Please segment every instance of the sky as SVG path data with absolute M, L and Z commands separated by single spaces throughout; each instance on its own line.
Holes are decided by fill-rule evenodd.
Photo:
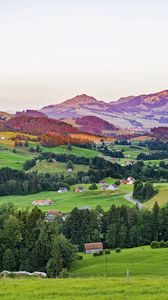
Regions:
M 162 0 L 45 0 L 0 0 L 0 110 L 10 111 L 21 110 L 28 108 L 37 109 L 47 105 L 57 103 L 83 93 L 93 96 L 99 100 L 112 101 L 124 96 L 150 93 L 168 89 L 168 41 L 167 37 L 168 23 L 167 13 L 168 9 L 168 0 Z

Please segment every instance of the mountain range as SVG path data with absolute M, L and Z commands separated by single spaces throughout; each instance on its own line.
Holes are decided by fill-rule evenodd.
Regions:
M 73 98 L 58 104 L 47 106 L 38 111 L 44 114 L 51 118 L 57 119 L 72 120 L 88 116 L 95 116 L 104 120 L 112 124 L 116 127 L 137 130 L 147 130 L 154 127 L 161 126 L 168 126 L 168 90 L 152 94 L 136 96 L 131 96 L 120 99 L 116 101 L 112 101 L 108 103 L 104 101 L 99 101 L 93 97 L 89 96 L 85 94 L 79 95 Z

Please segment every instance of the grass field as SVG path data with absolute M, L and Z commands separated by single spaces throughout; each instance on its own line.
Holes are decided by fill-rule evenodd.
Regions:
M 168 288 L 167 284 L 168 280 L 168 262 L 167 258 L 168 254 L 168 249 L 152 249 L 148 246 L 124 250 L 120 253 L 113 252 L 109 255 L 107 255 L 107 279 L 105 276 L 106 269 L 105 256 L 94 257 L 91 255 L 85 255 L 82 261 L 76 262 L 71 273 L 70 274 L 71 278 L 63 279 L 35 279 L 31 278 L 9 279 L 0 279 L 0 299 L 5 300 L 33 300 L 31 299 L 40 300 L 91 300 L 95 300 L 99 299 L 104 300 L 167 300 Z M 129 268 L 130 273 L 129 282 L 126 282 L 126 272 Z
M 0 279 L 0 299 L 3 300 L 42 300 L 113 300 L 167 300 L 168 287 L 167 285 L 168 277 L 161 277 L 151 277 L 131 278 L 129 284 L 126 284 L 125 278 L 109 278 L 105 279 L 100 277 L 96 278 L 78 279 L 80 278 L 72 279 L 4 279 Z
M 35 200 L 43 200 L 47 198 L 51 199 L 55 203 L 50 206 L 40 206 L 41 210 L 47 211 L 50 209 L 54 209 L 59 210 L 63 212 L 67 212 L 71 211 L 75 207 L 89 206 L 92 208 L 96 208 L 97 205 L 101 205 L 105 210 L 109 210 L 112 204 L 117 205 L 115 206 L 127 205 L 131 207 L 134 205 L 124 199 L 124 191 L 122 190 L 114 192 L 112 191 L 102 191 L 98 190 L 94 191 L 85 191 L 81 193 L 77 193 L 72 191 L 65 193 L 59 193 L 51 191 L 52 192 L 44 192 L 36 194 L 26 195 L 22 195 L 0 196 L 0 205 L 7 202 L 12 202 L 16 207 L 21 208 L 33 208 L 32 202 Z
M 70 154 L 78 156 L 84 156 L 90 158 L 97 157 L 95 156 L 100 156 L 102 155 L 99 151 L 90 149 L 83 148 L 75 146 L 72 146 L 72 150 L 68 150 L 67 146 L 48 147 L 45 147 L 40 145 L 40 150 L 41 148 L 42 152 L 51 152 L 57 154 Z M 29 145 L 32 146 L 36 146 L 37 144 L 38 143 L 30 142 L 29 141 Z
M 125 249 L 120 252 L 122 253 L 116 253 L 113 250 L 110 255 L 104 256 L 93 257 L 93 255 L 88 255 L 84 254 L 83 260 L 76 262 L 73 270 L 72 271 L 72 275 L 81 277 L 94 276 L 104 276 L 106 268 L 106 264 L 105 259 L 107 256 L 107 270 L 108 276 L 117 277 L 124 277 L 128 269 L 132 277 L 155 276 L 168 276 L 168 262 L 167 258 L 168 254 L 168 248 L 162 249 L 152 249 L 148 246 L 143 247 L 139 247 L 130 249 Z
M 6 167 L 10 167 L 10 168 L 19 170 L 23 169 L 23 165 L 26 160 L 30 160 L 31 158 L 35 156 L 35 154 L 33 154 L 23 149 L 19 148 L 16 149 L 16 153 L 13 153 L 11 148 L 7 149 L 1 147 L 0 150 L 0 168 Z
M 72 175 L 80 171 L 88 172 L 89 166 L 77 164 L 72 165 L 74 166 L 74 167 L 72 172 L 68 173 L 67 168 L 67 167 L 66 163 L 56 162 L 52 162 L 42 161 L 38 163 L 34 167 L 30 169 L 31 172 L 36 171 L 40 173 L 57 173 L 69 175 Z
M 159 190 L 158 194 L 157 194 L 152 198 L 148 201 L 144 203 L 144 207 L 149 209 L 153 209 L 152 208 L 156 201 L 160 206 L 163 206 L 167 204 L 168 202 L 168 183 L 158 183 L 160 184 L 155 184 L 155 188 Z

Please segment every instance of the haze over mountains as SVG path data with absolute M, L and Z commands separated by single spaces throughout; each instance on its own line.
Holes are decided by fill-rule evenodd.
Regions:
M 132 96 L 121 98 L 116 101 L 112 101 L 108 103 L 104 101 L 100 101 L 91 96 L 85 94 L 79 95 L 73 98 L 58 104 L 46 106 L 39 110 L 28 110 L 16 113 L 16 117 L 23 116 L 35 117 L 39 118 L 46 117 L 63 121 L 83 131 L 93 132 L 98 134 L 104 132 L 106 133 L 117 130 L 118 128 L 145 131 L 155 127 L 168 126 L 168 90 L 148 95 Z M 15 116 L 0 111 L 0 120 L 9 119 Z
M 41 109 L 40 112 L 41 112 L 52 118 L 59 119 L 72 119 L 81 117 L 86 116 L 96 116 L 115 125 L 115 126 L 125 128 L 143 129 L 148 129 L 153 127 L 162 126 L 168 126 L 168 90 L 164 91 L 147 95 L 133 96 L 122 98 L 116 101 L 112 101 L 109 103 L 103 101 L 99 101 L 93 97 L 89 96 L 85 94 L 79 95 L 71 99 L 65 101 L 59 104 L 54 105 L 50 105 Z

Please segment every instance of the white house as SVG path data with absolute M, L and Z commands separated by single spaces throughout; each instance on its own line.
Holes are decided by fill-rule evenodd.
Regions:
M 68 192 L 68 189 L 66 188 L 59 188 L 58 193 L 61 193 Z

